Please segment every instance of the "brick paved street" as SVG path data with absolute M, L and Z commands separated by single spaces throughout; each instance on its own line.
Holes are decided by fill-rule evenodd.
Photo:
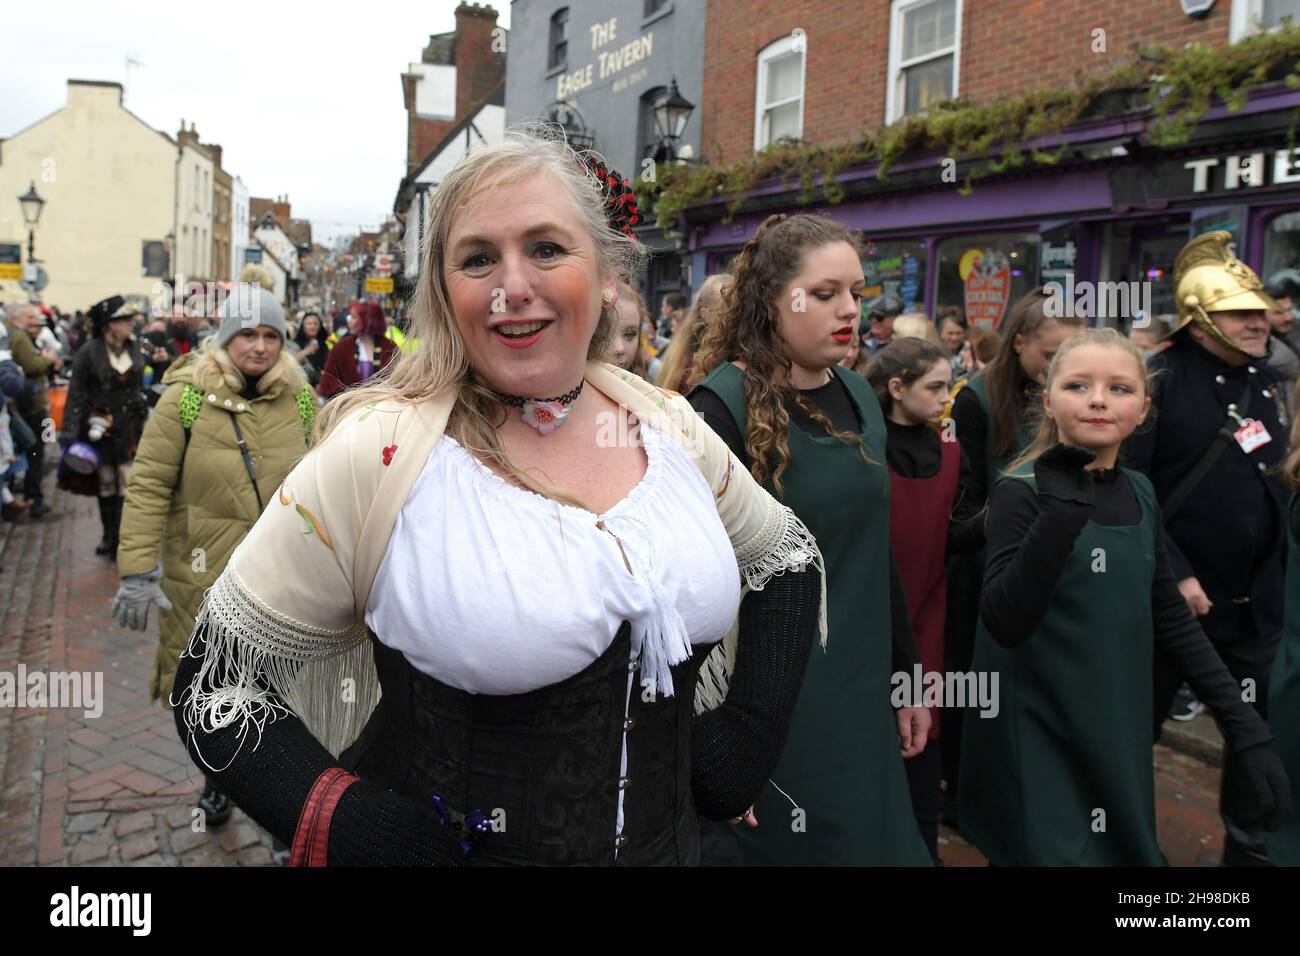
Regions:
M 203 781 L 177 736 L 170 711 L 148 701 L 147 679 L 157 637 L 156 612 L 150 612 L 150 628 L 144 633 L 117 627 L 107 613 L 119 579 L 109 560 L 93 554 L 100 532 L 96 502 L 56 491 L 48 499 L 56 512 L 43 519 L 8 526 L 9 538 L 0 555 L 0 670 L 14 673 L 20 662 L 30 671 L 103 671 L 103 715 L 87 718 L 81 709 L 0 708 L 0 866 L 58 865 L 272 865 L 271 838 L 238 810 L 227 824 L 207 832 L 194 832 L 192 808 Z
M 31 670 L 104 671 L 103 716 L 87 719 L 79 709 L 0 709 L 0 865 L 272 865 L 269 836 L 237 810 L 229 823 L 206 833 L 192 830 L 192 808 L 202 780 L 176 736 L 170 713 L 147 700 L 147 679 L 156 641 L 156 615 L 145 634 L 116 627 L 107 612 L 119 579 L 110 563 L 92 552 L 100 533 L 96 506 L 93 500 L 55 492 L 51 499 L 57 514 L 12 526 L 0 562 L 0 671 L 14 672 L 21 661 Z M 1185 754 L 1162 746 L 1156 749 L 1158 830 L 1161 846 L 1173 866 L 1216 865 L 1223 834 L 1216 810 L 1219 770 Z M 940 855 L 951 866 L 984 866 L 982 855 L 947 827 L 941 833 Z

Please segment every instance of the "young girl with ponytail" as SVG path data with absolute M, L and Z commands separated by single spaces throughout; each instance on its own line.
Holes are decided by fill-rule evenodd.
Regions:
M 891 710 L 891 671 L 911 671 L 917 654 L 898 571 L 889 553 L 890 480 L 886 465 L 886 433 L 878 400 L 862 377 L 837 366 L 855 336 L 863 278 L 856 240 L 840 225 L 820 215 L 771 215 L 742 250 L 723 298 L 723 309 L 703 338 L 695 367 L 707 375 L 691 396 L 691 403 L 753 476 L 796 513 L 814 534 L 824 557 L 828 591 L 829 638 L 825 648 L 813 648 L 780 763 L 756 802 L 757 828 L 737 828 L 746 863 L 765 865 L 930 865 L 911 807 L 903 760 L 923 750 L 930 717 L 922 707 Z
M 919 338 L 898 337 L 874 356 L 867 369 L 867 378 L 880 402 L 887 432 L 886 455 L 891 487 L 891 547 L 902 581 L 924 674 L 944 672 L 944 635 L 947 594 L 946 556 L 971 551 L 983 545 L 982 507 L 972 504 L 968 491 L 970 467 L 950 426 L 941 432 L 952 372 L 950 354 L 942 347 Z M 940 750 L 940 710 L 931 708 L 932 723 L 925 750 L 905 764 L 917 821 L 930 853 L 936 862 L 942 764 Z
M 1000 675 L 1000 709 L 994 718 L 970 716 L 965 722 L 960 787 L 962 828 L 994 865 L 1162 865 L 1156 837 L 1151 733 L 1153 648 L 1157 643 L 1180 662 L 1196 695 L 1212 708 L 1267 820 L 1287 814 L 1291 798 L 1283 766 L 1269 745 L 1269 731 L 1220 660 L 1183 600 L 1168 559 L 1160 511 L 1151 484 L 1141 473 L 1115 466 L 1121 445 L 1146 417 L 1151 403 L 1145 363 L 1136 347 L 1113 329 L 1083 331 L 1060 346 L 1045 375 L 1042 424 L 1032 445 L 1008 470 L 989 498 L 987 558 L 974 660 L 976 670 Z
M 957 436 L 971 466 L 969 493 L 972 504 L 983 508 L 994 483 L 1010 461 L 1022 452 L 1033 438 L 1038 416 L 1036 410 L 1049 364 L 1059 344 L 1085 327 L 1084 318 L 1072 315 L 1055 317 L 1048 314 L 1049 292 L 1040 286 L 1019 297 L 1011 306 L 998 331 L 1002 333 L 997 352 L 985 368 L 971 377 L 967 385 L 956 393 L 952 411 Z M 955 557 L 949 567 L 949 595 L 946 649 L 948 671 L 969 671 L 975 633 L 983 568 L 982 552 Z M 956 826 L 956 785 L 960 775 L 960 748 L 965 714 L 957 708 L 945 712 L 950 732 L 943 738 L 943 775 L 949 792 L 944 814 Z

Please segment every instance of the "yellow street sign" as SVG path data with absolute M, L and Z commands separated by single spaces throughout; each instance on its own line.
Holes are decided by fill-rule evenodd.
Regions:
M 367 277 L 365 281 L 365 292 L 370 293 L 382 293 L 391 294 L 394 290 L 394 281 L 391 277 L 387 278 L 383 278 Z
M 0 263 L 0 281 L 21 281 L 22 277 L 22 265 L 19 263 Z

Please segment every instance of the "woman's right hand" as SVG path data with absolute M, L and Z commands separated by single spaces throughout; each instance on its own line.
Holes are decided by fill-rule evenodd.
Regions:
M 1193 615 L 1197 617 L 1204 616 L 1209 613 L 1213 605 L 1206 594 L 1199 581 L 1195 576 L 1190 576 L 1179 581 L 1177 586 Z

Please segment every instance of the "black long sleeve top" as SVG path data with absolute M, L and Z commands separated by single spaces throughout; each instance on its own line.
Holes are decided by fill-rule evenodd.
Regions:
M 991 496 L 988 523 L 988 549 L 979 611 L 990 634 L 1004 647 L 1016 647 L 1030 637 L 1046 616 L 1054 591 L 1082 529 L 1089 520 L 1105 526 L 1132 526 L 1141 521 L 1141 507 L 1128 478 L 1119 470 L 1094 471 L 1094 506 L 1038 495 L 1026 481 L 1011 479 L 998 482 Z M 1271 739 L 1267 729 L 1251 706 L 1243 702 L 1241 691 L 1189 609 L 1177 586 L 1177 578 L 1170 561 L 1162 522 L 1156 517 L 1155 569 L 1151 595 L 1154 638 L 1159 645 L 1179 662 L 1198 698 L 1214 711 L 1234 752 Z
M 927 479 L 937 475 L 941 467 L 941 437 L 928 425 L 903 425 L 886 418 L 887 437 L 886 456 L 890 470 L 904 479 Z M 985 538 L 982 501 L 976 501 L 971 489 L 972 478 L 970 464 L 962 447 L 960 454 L 960 464 L 957 491 L 950 517 L 947 545 L 949 555 L 969 553 L 977 550 L 983 546 Z
M 892 664 L 894 671 L 911 672 L 914 665 L 920 663 L 920 656 L 911 625 L 902 581 L 891 550 L 890 557 L 891 635 Z M 727 445 L 746 470 L 751 467 L 752 461 L 745 448 L 744 438 L 724 401 L 706 387 L 698 387 L 687 397 L 697 413 Z M 814 389 L 800 390 L 802 397 L 828 417 L 835 430 L 857 433 L 861 430 L 862 424 L 848 390 L 838 378 L 833 376 L 830 382 Z M 816 437 L 829 437 L 826 429 L 791 400 L 786 405 L 792 427 L 797 427 Z M 886 442 L 886 455 L 890 451 Z

